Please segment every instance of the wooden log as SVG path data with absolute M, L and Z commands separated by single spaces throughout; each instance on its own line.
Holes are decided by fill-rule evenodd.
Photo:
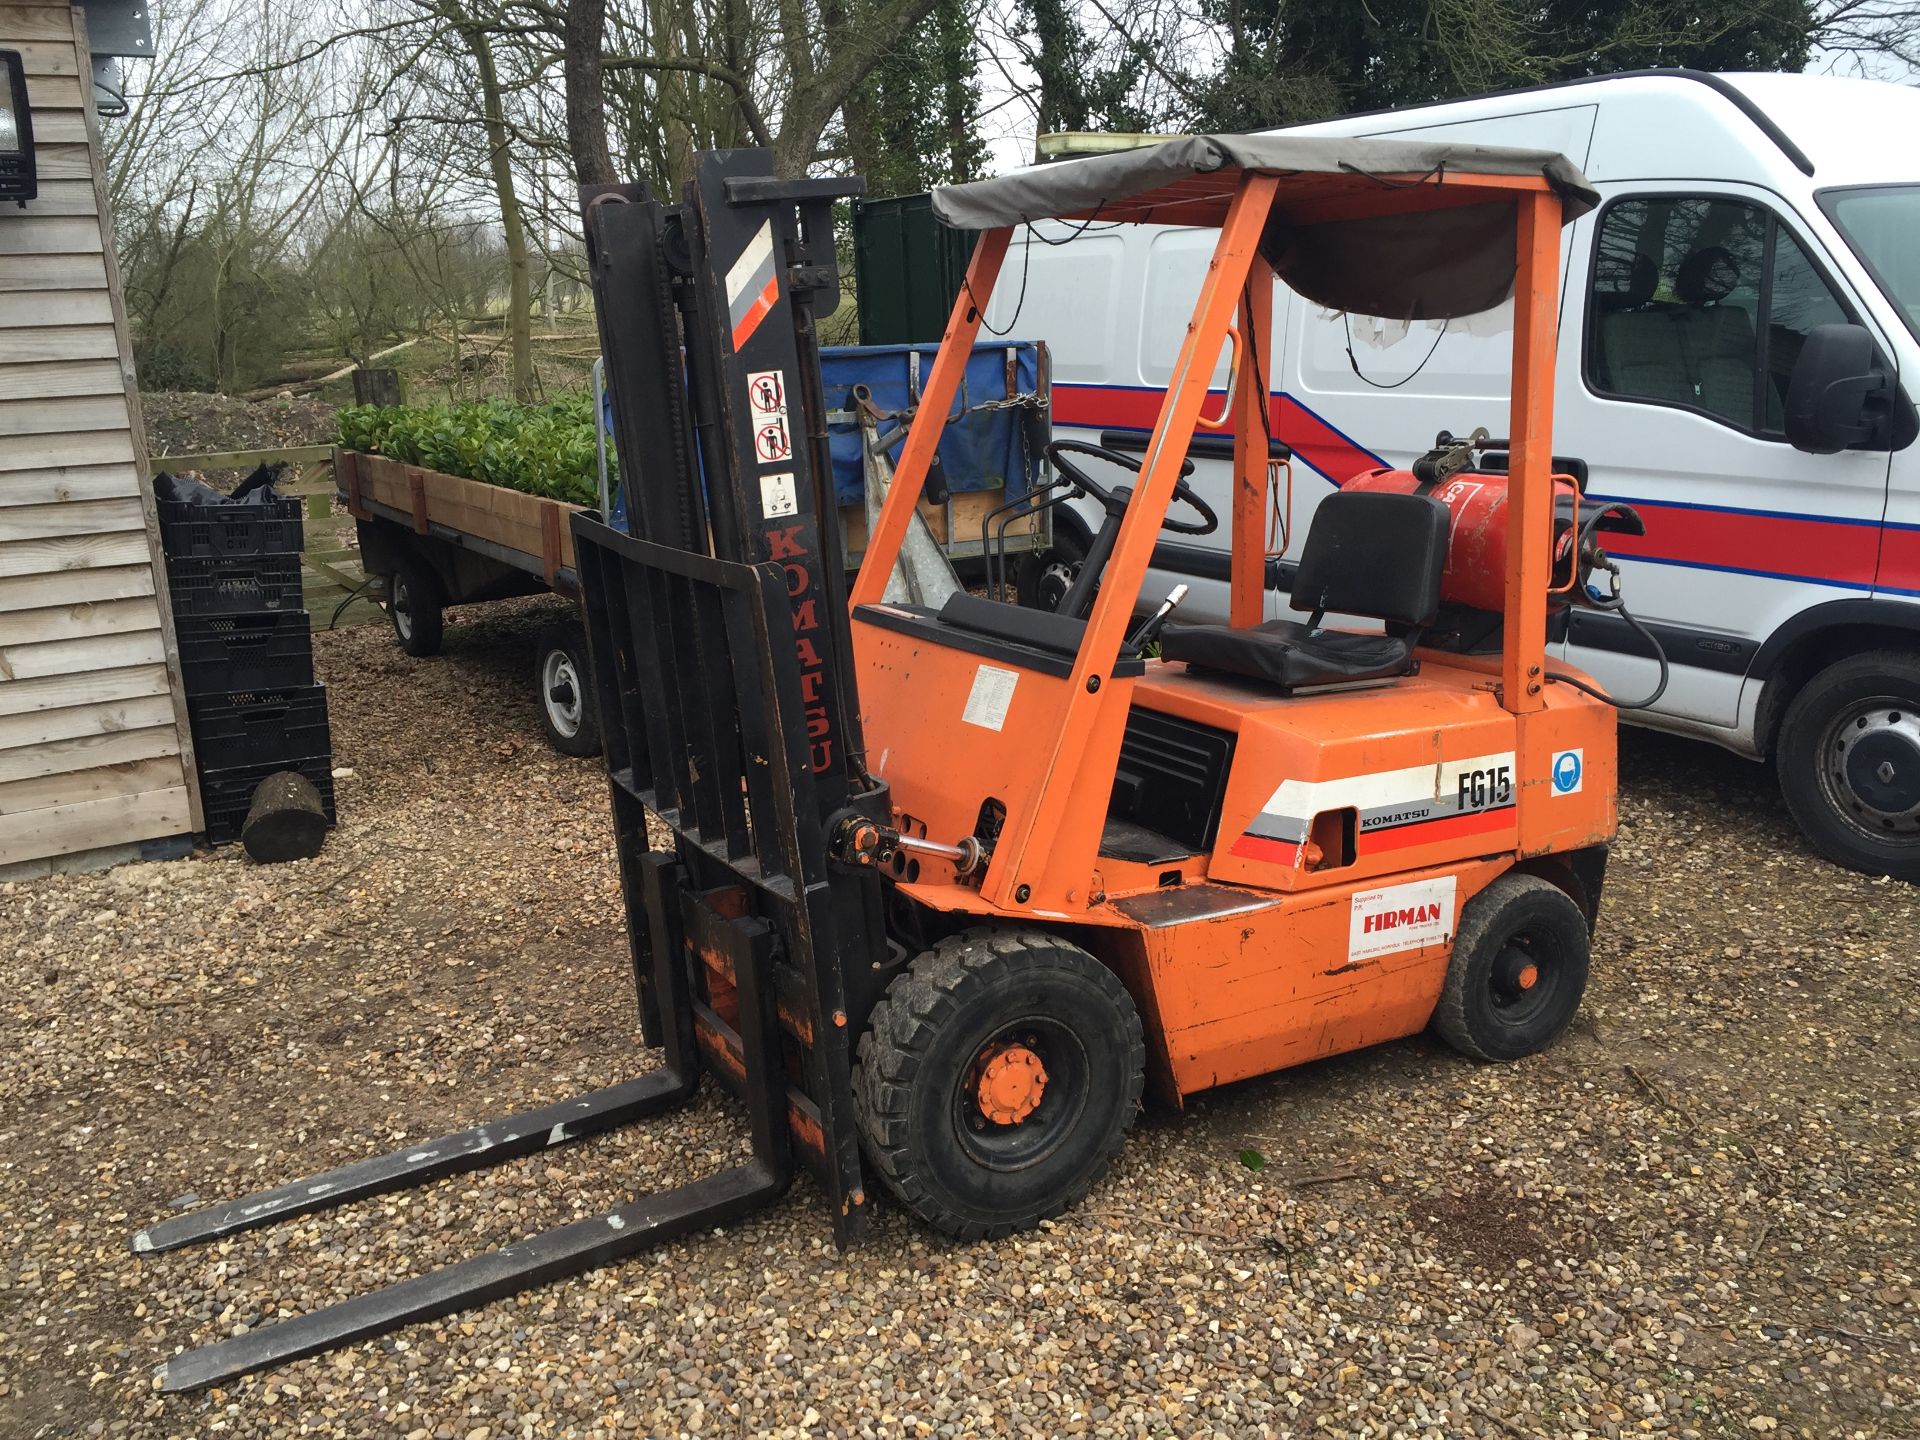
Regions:
M 313 857 L 323 847 L 327 826 L 324 804 L 316 787 L 298 772 L 286 771 L 270 775 L 256 787 L 241 833 L 243 847 L 250 858 L 259 863 L 276 863 Z

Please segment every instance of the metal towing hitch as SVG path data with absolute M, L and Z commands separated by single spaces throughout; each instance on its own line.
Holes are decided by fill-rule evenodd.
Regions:
M 640 185 L 585 194 L 589 250 L 629 517 L 625 535 L 584 513 L 573 524 L 610 785 L 643 1039 L 664 1049 L 664 1064 L 641 1077 L 153 1225 L 132 1240 L 138 1254 L 161 1253 L 531 1154 L 682 1106 L 709 1074 L 745 1103 L 753 1150 L 745 1163 L 418 1277 L 179 1356 L 159 1367 L 162 1390 L 189 1390 L 427 1321 L 732 1221 L 778 1200 L 803 1166 L 828 1198 L 837 1243 L 851 1240 L 867 1208 L 850 1090 L 851 1006 L 864 1016 L 888 968 L 878 877 L 869 868 L 830 861 L 829 829 L 851 813 L 887 817 L 885 789 L 865 774 L 843 644 L 809 644 L 810 627 L 846 625 L 845 583 L 833 513 L 813 324 L 813 302 L 838 303 L 830 204 L 862 183 L 777 180 L 765 150 L 706 154 L 681 206 L 665 206 Z M 648 841 L 648 811 L 673 834 L 666 850 Z

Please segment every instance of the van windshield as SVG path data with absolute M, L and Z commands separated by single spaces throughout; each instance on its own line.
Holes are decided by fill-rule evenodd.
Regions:
M 1920 185 L 1893 185 L 1829 191 L 1820 196 L 1821 205 L 1901 313 L 1910 330 L 1920 339 L 1920 250 L 1912 238 L 1920 232 Z

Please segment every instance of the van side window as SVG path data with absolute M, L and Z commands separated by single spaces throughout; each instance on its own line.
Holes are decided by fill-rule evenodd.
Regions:
M 1811 326 L 1847 317 L 1843 307 L 1796 239 L 1764 207 L 1728 197 L 1634 197 L 1612 204 L 1601 217 L 1594 259 L 1586 366 L 1588 383 L 1599 393 L 1699 411 L 1749 432 L 1779 434 L 1791 367 Z

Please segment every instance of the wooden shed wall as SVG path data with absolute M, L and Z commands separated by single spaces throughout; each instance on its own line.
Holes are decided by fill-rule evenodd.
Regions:
M 0 48 L 21 50 L 25 61 L 38 157 L 39 198 L 22 209 L 0 205 L 0 867 L 191 832 L 201 827 L 189 737 L 148 473 L 128 332 L 111 238 L 84 20 L 77 9 L 0 0 Z

